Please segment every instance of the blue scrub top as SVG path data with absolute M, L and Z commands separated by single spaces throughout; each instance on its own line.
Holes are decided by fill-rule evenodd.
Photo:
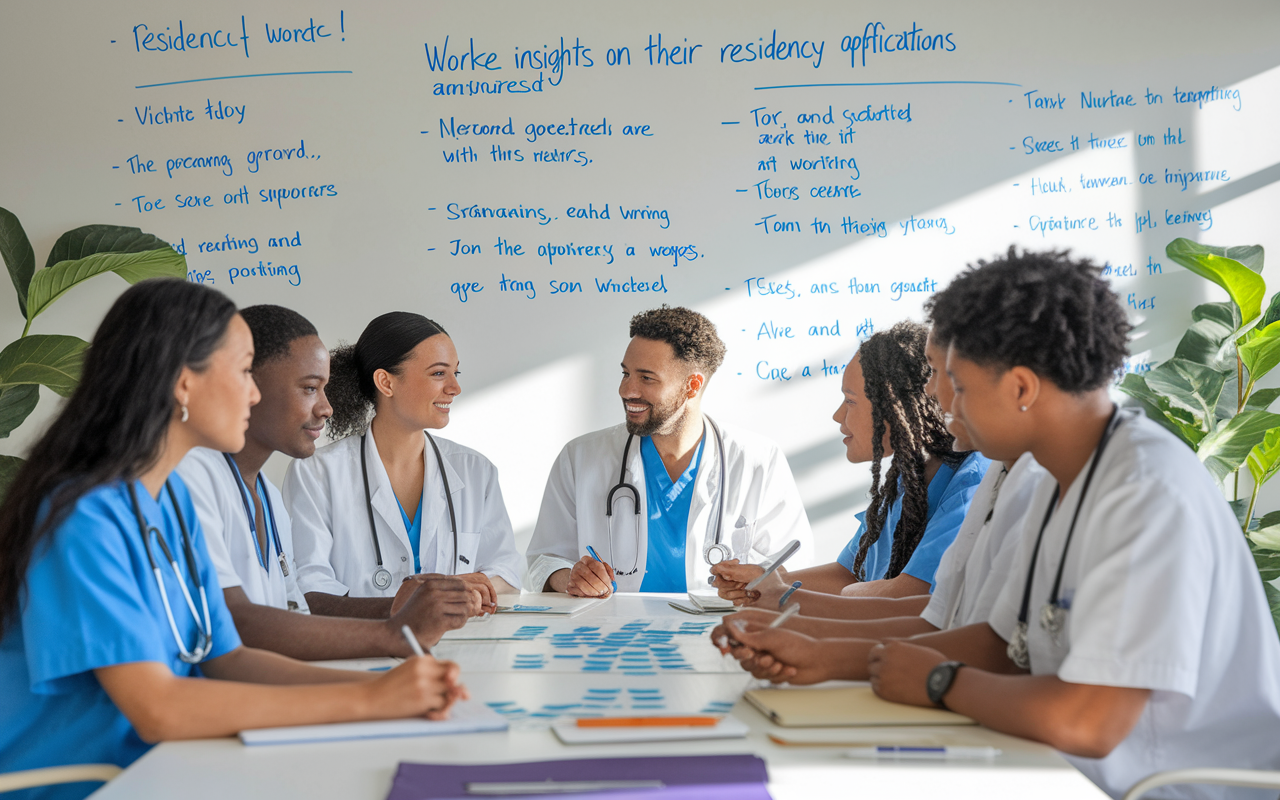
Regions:
M 80 498 L 67 518 L 38 544 L 28 571 L 18 614 L 7 621 L 0 652 L 0 772 L 85 763 L 110 763 L 126 767 L 149 749 L 102 688 L 91 670 L 117 664 L 147 661 L 165 664 L 179 677 L 200 676 L 199 668 L 181 662 L 150 567 L 125 483 L 118 481 L 95 488 Z M 191 534 L 200 577 L 205 587 L 212 626 L 213 648 L 208 658 L 220 657 L 241 645 L 225 602 L 187 489 L 175 472 L 170 479 Z M 158 504 L 140 483 L 135 485 L 143 518 L 161 532 L 178 561 L 178 568 L 190 591 L 194 586 L 187 569 L 180 530 L 166 491 Z M 188 648 L 196 641 L 196 625 L 163 553 L 154 539 L 152 545 L 178 629 Z M 20 792 L 4 798 L 83 798 L 101 784 L 81 783 Z
M 414 562 L 414 574 L 421 573 L 419 552 L 420 546 L 423 499 L 421 495 L 414 518 L 411 522 L 397 497 L 397 505 L 402 517 L 411 546 Z
M 640 588 L 640 592 L 668 592 L 683 593 L 687 591 L 686 563 L 685 553 L 688 530 L 688 517 L 705 436 L 700 441 L 689 467 L 676 481 L 672 481 L 650 437 L 642 437 L 641 451 L 645 474 L 648 520 L 646 572 Z
M 991 462 L 978 452 L 972 452 L 956 468 L 943 463 L 928 486 L 928 519 L 924 533 L 902 572 L 929 583 L 931 593 L 935 585 L 935 575 L 943 554 L 954 540 L 978 487 Z M 902 492 L 891 506 L 879 539 L 870 546 L 864 565 L 866 580 L 884 579 L 891 560 L 894 533 L 902 512 Z M 857 514 L 859 529 L 836 561 L 852 572 L 861 537 L 865 531 L 865 511 Z

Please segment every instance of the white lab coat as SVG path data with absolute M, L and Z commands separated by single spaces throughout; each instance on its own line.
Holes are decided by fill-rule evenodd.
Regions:
M 224 589 L 240 586 L 251 603 L 285 609 L 292 603 L 295 610 L 306 611 L 307 605 L 297 584 L 297 565 L 294 556 L 290 520 L 280 493 L 263 474 L 266 498 L 277 525 L 281 546 L 289 566 L 289 576 L 283 575 L 278 562 L 272 538 L 267 535 L 267 569 L 263 568 L 258 555 L 258 543 L 250 527 L 244 503 L 248 499 L 222 453 L 206 448 L 193 448 L 175 469 L 187 487 L 204 534 L 209 555 L 217 571 L 220 586 Z M 271 523 L 265 504 L 264 514 Z
M 633 514 L 629 492 L 615 494 L 613 524 L 616 535 L 612 547 L 605 501 L 611 488 L 618 484 L 628 434 L 624 424 L 580 436 L 566 445 L 552 467 L 528 553 L 530 590 L 541 591 L 551 573 L 573 566 L 591 547 L 615 568 L 619 592 L 638 591 L 644 579 L 647 553 L 647 496 L 639 436 L 632 444 L 628 458 L 626 480 L 638 491 L 640 516 Z M 758 563 L 796 538 L 802 547 L 786 564 L 790 570 L 811 565 L 813 546 L 811 528 L 786 458 L 774 443 L 755 434 L 721 425 L 725 448 L 726 480 L 723 539 L 742 560 Z M 708 425 L 690 506 L 686 550 L 686 573 L 688 589 L 707 589 L 710 572 L 702 550 L 718 507 L 721 456 L 714 435 Z
M 1153 690 L 1132 731 L 1102 760 L 1067 755 L 1067 759 L 1114 798 L 1120 798 L 1134 783 L 1158 771 L 1201 767 L 1275 769 L 1280 762 L 1280 645 L 1254 561 L 1232 512 L 1205 468 L 1186 445 L 1135 409 L 1126 409 L 1081 504 L 1086 465 L 1067 489 L 1047 525 L 1035 565 L 1029 609 L 1028 642 L 1032 675 L 1055 675 L 1067 683 L 1140 688 Z M 1025 518 L 1013 570 L 990 616 L 991 629 L 1007 640 L 1015 629 L 1034 545 L 1057 482 L 1049 477 L 1040 481 Z M 1080 505 L 1062 576 L 1060 599 L 1070 609 L 1056 638 L 1039 625 L 1041 609 L 1050 599 L 1071 520 Z M 1157 791 L 1159 798 L 1274 798 L 1277 792 L 1187 784 Z
M 293 461 L 286 474 L 283 499 L 292 517 L 299 586 L 303 591 L 362 597 L 392 597 L 414 569 L 409 539 L 394 492 L 370 430 L 366 444 L 369 488 L 383 565 L 392 575 L 391 585 L 381 590 L 372 583 L 377 566 L 361 469 L 360 437 L 355 434 L 318 450 L 311 458 Z M 419 559 L 422 573 L 461 574 L 477 572 L 502 579 L 519 589 L 521 565 L 495 467 L 484 455 L 436 435 L 458 521 L 456 558 L 445 493 L 433 448 L 427 442 L 424 448 L 424 482 Z

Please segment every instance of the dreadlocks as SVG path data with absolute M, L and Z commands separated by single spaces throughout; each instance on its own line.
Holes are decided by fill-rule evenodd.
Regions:
M 885 578 L 897 577 L 908 562 L 926 529 L 928 510 L 928 486 L 925 476 L 927 458 L 933 456 L 954 467 L 968 454 L 953 450 L 953 437 L 946 429 L 942 411 L 936 400 L 924 391 L 931 373 L 925 354 L 928 327 L 906 320 L 870 337 L 860 348 L 858 355 L 864 379 L 864 392 L 872 408 L 872 477 L 871 500 L 852 572 L 860 580 L 864 580 L 864 564 L 869 549 L 879 538 L 891 507 L 898 498 L 900 483 L 903 499 L 901 516 L 894 532 L 891 558 Z M 893 456 L 892 463 L 882 481 L 881 473 L 886 425 Z

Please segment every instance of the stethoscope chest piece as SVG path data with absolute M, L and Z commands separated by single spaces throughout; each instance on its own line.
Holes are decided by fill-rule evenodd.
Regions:
M 386 568 L 379 568 L 373 573 L 372 581 L 375 587 L 379 590 L 385 590 L 389 588 L 392 582 L 392 575 Z
M 732 556 L 732 552 L 730 548 L 727 544 L 720 542 L 715 542 L 707 545 L 704 552 L 704 556 L 708 565 L 714 565 L 729 560 Z

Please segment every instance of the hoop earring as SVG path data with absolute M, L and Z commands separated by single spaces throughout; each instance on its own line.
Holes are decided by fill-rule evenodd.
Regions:
M 184 423 L 188 421 L 189 417 L 188 409 L 186 405 L 181 405 L 181 416 L 180 421 Z

